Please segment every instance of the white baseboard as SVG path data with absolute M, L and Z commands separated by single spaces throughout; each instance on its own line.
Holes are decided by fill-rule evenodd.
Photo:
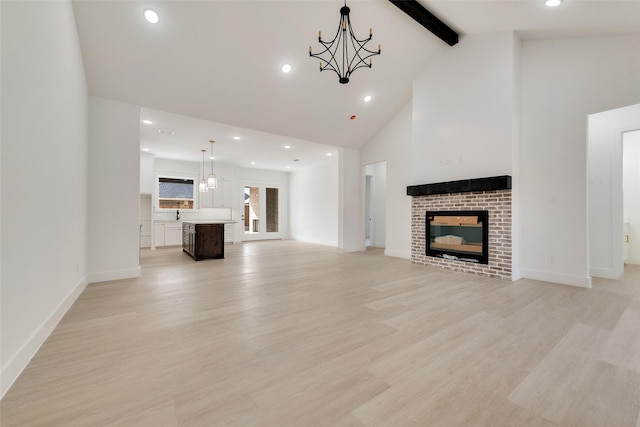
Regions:
M 611 268 L 595 267 L 589 267 L 589 274 L 593 277 L 595 277 L 615 280 L 620 278 L 623 274 L 624 270 L 624 266 L 620 265 L 618 269 Z
M 629 257 L 625 260 L 625 264 L 629 264 L 640 265 L 640 258 L 630 257 Z
M 514 281 L 516 281 L 524 277 L 523 272 L 519 269 L 517 270 L 512 270 L 512 276 L 511 280 Z
M 141 277 L 141 270 L 139 265 L 137 268 L 122 270 L 104 272 L 96 273 L 90 273 L 88 276 L 88 283 L 92 283 L 108 281 Z
M 364 246 L 348 246 L 350 247 L 346 247 L 342 248 L 342 252 L 345 253 L 363 252 L 365 250 Z
M 305 243 L 316 244 L 325 246 L 338 247 L 338 245 L 336 241 L 326 240 L 322 240 L 308 239 L 297 237 L 293 237 L 292 240 L 301 242 Z
M 0 373 L 0 399 L 4 396 L 52 332 L 56 326 L 85 288 L 87 284 L 87 280 L 83 277 L 74 287 L 72 290 L 54 310 L 51 314 L 34 332 L 14 355 L 10 359 L 3 367 Z
M 411 254 L 409 250 L 409 252 L 398 250 L 389 249 L 385 249 L 384 254 L 386 256 L 401 258 L 406 259 L 411 259 Z
M 522 277 L 535 280 L 543 281 L 560 284 L 580 287 L 587 288 L 591 288 L 591 277 L 585 276 L 578 276 L 556 273 L 532 270 L 522 269 L 521 272 Z

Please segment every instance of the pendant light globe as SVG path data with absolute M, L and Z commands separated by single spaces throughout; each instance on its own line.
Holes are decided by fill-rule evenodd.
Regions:
M 200 193 L 204 193 L 208 191 L 207 184 L 204 177 L 205 158 L 205 154 L 206 150 L 202 148 L 202 155 L 203 159 L 202 164 L 202 179 L 199 184 L 198 188 Z
M 206 185 L 208 189 L 213 189 L 218 188 L 218 183 L 217 178 L 214 172 L 213 171 L 213 145 L 215 142 L 214 140 L 210 140 L 211 146 L 211 170 L 208 176 Z

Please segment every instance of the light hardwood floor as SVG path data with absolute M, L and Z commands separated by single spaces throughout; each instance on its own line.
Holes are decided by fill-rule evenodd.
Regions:
M 289 241 L 271 241 L 226 246 L 226 259 L 195 262 L 176 248 L 142 252 L 143 276 L 137 279 L 89 285 L 2 401 L 0 424 L 6 426 L 522 426 L 640 427 L 640 267 L 628 268 L 623 281 L 595 280 L 591 290 L 526 280 L 515 283 L 442 271 L 383 256 L 379 250 L 345 255 L 332 248 Z

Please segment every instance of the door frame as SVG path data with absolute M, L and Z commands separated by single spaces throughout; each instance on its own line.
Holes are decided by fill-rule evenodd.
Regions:
M 282 239 L 282 196 L 283 186 L 279 184 L 266 183 L 253 181 L 240 181 L 241 212 L 240 221 L 240 241 L 273 240 Z M 255 187 L 259 188 L 259 219 L 261 223 L 266 222 L 266 188 L 274 188 L 278 190 L 278 232 L 266 232 L 266 225 L 260 224 L 258 233 L 246 234 L 244 228 L 244 191 L 246 187 Z

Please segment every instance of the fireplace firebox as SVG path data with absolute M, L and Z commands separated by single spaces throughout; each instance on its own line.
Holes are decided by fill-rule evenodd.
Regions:
M 425 244 L 427 256 L 483 264 L 488 264 L 488 211 L 426 211 L 426 234 Z

